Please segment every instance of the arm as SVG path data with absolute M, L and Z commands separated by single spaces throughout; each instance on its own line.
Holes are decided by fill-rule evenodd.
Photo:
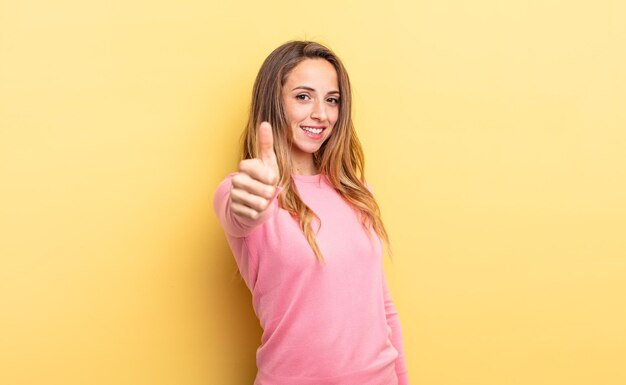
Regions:
M 409 385 L 409 380 L 406 366 L 400 319 L 392 300 L 388 286 L 384 270 L 381 267 L 382 271 L 383 292 L 384 298 L 385 311 L 388 325 L 391 329 L 391 340 L 392 344 L 399 354 L 397 358 L 395 367 L 398 378 L 398 385 Z
M 277 208 L 276 198 L 281 189 L 275 185 L 280 181 L 277 159 L 273 147 L 273 133 L 270 124 L 263 121 L 258 128 L 257 135 L 257 142 L 259 149 L 259 158 L 248 159 L 242 160 L 239 164 L 239 172 L 229 175 L 219 186 L 214 196 L 214 209 L 222 226 L 227 234 L 234 237 L 244 237 L 255 227 L 264 222 Z

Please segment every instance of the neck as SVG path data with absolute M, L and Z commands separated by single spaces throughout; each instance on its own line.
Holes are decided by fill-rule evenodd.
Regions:
M 292 168 L 292 173 L 298 175 L 315 175 L 319 173 L 317 167 L 315 167 L 312 154 L 302 154 L 300 155 L 292 154 L 292 160 L 291 158 Z

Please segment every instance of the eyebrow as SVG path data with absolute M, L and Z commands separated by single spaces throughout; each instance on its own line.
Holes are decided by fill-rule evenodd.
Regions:
M 294 88 L 293 87 L 292 91 L 299 89 L 301 89 L 314 92 L 317 91 L 313 88 L 308 86 L 298 86 Z M 336 90 L 334 90 L 327 93 L 328 94 L 340 94 L 340 92 Z

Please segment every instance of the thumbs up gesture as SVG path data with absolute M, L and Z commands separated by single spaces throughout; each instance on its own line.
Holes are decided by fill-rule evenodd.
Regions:
M 239 171 L 232 179 L 232 185 L 230 193 L 230 206 L 232 211 L 236 216 L 244 218 L 257 219 L 267 208 L 276 191 L 276 185 L 279 180 L 279 171 L 276 156 L 273 147 L 273 138 L 271 125 L 267 122 L 262 122 L 259 127 L 257 133 L 257 142 L 260 158 L 242 160 L 239 165 Z

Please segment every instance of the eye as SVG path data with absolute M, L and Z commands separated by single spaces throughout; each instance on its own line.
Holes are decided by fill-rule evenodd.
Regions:
M 296 99 L 301 100 L 303 101 L 311 99 L 309 97 L 309 95 L 305 94 L 298 94 L 297 96 L 296 94 Z
M 335 97 L 330 97 L 326 99 L 327 101 L 328 102 L 332 104 L 339 104 L 339 98 Z

